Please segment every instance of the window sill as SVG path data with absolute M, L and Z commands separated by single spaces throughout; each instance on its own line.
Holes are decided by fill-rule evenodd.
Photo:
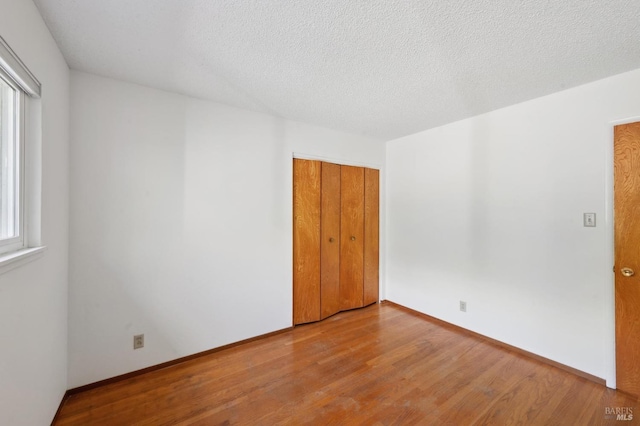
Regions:
M 41 257 L 46 248 L 45 246 L 44 246 L 22 249 L 15 252 L 0 255 L 0 275 L 15 268 L 37 259 Z

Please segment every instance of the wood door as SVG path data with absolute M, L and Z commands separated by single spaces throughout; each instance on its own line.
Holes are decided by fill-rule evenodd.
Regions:
M 364 168 L 349 166 L 341 166 L 341 225 L 340 248 L 340 304 L 342 310 L 357 308 L 363 306 L 364 235 Z
M 294 325 L 320 320 L 320 252 L 321 162 L 298 159 L 294 159 L 293 170 L 293 318 Z
M 365 306 L 377 302 L 379 298 L 379 170 L 371 169 L 365 168 L 364 218 L 364 286 L 363 303 Z
M 340 194 L 341 166 L 336 164 L 322 162 L 321 200 L 321 302 L 321 320 L 340 311 L 340 223 L 341 219 L 340 206 Z
M 614 217 L 615 239 L 615 289 L 616 311 L 616 376 L 617 388 L 633 395 L 640 396 L 640 122 L 614 127 Z M 634 275 L 625 274 L 624 267 L 634 271 Z

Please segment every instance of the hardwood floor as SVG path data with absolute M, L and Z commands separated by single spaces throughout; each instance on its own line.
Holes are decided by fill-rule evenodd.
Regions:
M 70 396 L 60 411 L 56 425 L 227 425 L 232 424 L 265 425 L 285 424 L 334 425 L 354 424 L 369 425 L 409 424 L 432 425 L 510 425 L 514 424 L 545 425 L 636 424 L 640 414 L 635 398 L 514 352 L 436 321 L 430 321 L 388 304 L 376 305 L 362 309 L 340 313 L 322 322 L 299 326 L 287 332 L 244 344 L 167 368 Z M 616 409 L 632 409 L 633 421 L 619 421 L 610 413 Z

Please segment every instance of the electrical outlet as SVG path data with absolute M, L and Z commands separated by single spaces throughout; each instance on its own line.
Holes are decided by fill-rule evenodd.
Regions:
M 467 303 L 464 301 L 460 301 L 459 304 L 459 308 L 461 312 L 466 312 L 467 310 Z
M 133 340 L 133 349 L 139 349 L 144 347 L 144 334 L 139 334 L 141 335 L 134 335 Z

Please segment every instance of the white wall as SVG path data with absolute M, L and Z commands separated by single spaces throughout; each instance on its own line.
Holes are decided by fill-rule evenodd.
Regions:
M 593 83 L 389 142 L 387 148 L 387 298 L 398 303 L 605 379 L 610 386 L 615 384 L 612 352 L 614 339 L 612 270 L 611 217 L 604 218 L 610 206 L 612 121 L 640 115 L 640 69 Z M 597 228 L 583 228 L 583 212 L 597 212 Z M 467 301 L 468 313 L 459 312 L 459 300 Z
M 0 425 L 42 425 L 50 423 L 66 390 L 67 380 L 67 292 L 68 238 L 68 190 L 69 72 L 66 64 L 33 3 L 25 0 L 0 0 L 0 34 L 42 83 L 42 99 L 34 104 L 41 110 L 41 153 L 34 152 L 36 160 L 41 157 L 42 167 L 41 200 L 41 239 L 47 249 L 42 257 L 0 275 Z
M 383 167 L 385 159 L 385 143 L 368 139 L 87 74 L 71 72 L 71 231 L 69 384 L 71 388 L 291 326 L 292 316 L 292 159 L 293 152 Z M 132 335 L 145 333 L 145 348 L 132 350 Z

